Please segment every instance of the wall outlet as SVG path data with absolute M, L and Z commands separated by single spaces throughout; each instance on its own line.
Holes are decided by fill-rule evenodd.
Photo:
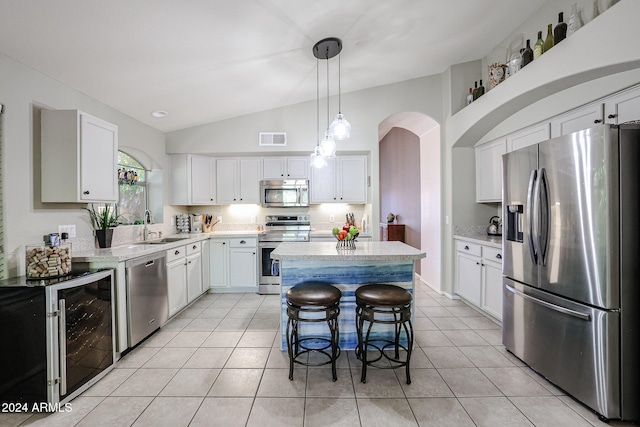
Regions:
M 250 221 L 253 225 L 256 221 L 256 216 L 251 216 Z
M 68 233 L 68 237 L 71 238 L 75 238 L 76 236 L 76 226 L 77 225 L 74 224 L 70 225 L 58 225 L 58 232 L 59 234 L 64 233 Z
M 220 215 L 217 216 L 217 221 L 218 223 L 222 223 L 222 216 Z
M 334 223 L 335 221 L 335 215 L 330 215 L 329 217 L 329 221 L 330 223 Z

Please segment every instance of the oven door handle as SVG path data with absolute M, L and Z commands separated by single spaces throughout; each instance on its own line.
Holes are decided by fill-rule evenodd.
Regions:
M 271 264 L 271 275 L 274 277 L 278 277 L 279 275 L 280 266 L 279 265 L 279 260 L 273 260 Z

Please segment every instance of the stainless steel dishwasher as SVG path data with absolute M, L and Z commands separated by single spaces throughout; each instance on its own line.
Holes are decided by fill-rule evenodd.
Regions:
M 168 318 L 168 293 L 167 278 L 165 266 L 165 251 L 146 256 L 135 258 L 125 262 L 127 287 L 128 345 L 133 347 L 165 323 Z

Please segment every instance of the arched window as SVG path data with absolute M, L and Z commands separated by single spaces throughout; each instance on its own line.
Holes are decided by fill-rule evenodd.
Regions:
M 124 225 L 139 224 L 144 224 L 144 214 L 147 207 L 147 172 L 141 164 L 133 157 L 122 151 L 118 151 L 118 169 L 119 199 L 117 209 L 120 216 L 120 223 Z

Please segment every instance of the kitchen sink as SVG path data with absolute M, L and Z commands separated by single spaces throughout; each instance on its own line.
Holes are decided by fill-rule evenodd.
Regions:
M 184 240 L 188 239 L 191 237 L 174 236 L 172 237 L 168 237 L 152 240 L 142 241 L 134 243 L 134 245 L 148 245 L 163 244 L 181 241 Z

